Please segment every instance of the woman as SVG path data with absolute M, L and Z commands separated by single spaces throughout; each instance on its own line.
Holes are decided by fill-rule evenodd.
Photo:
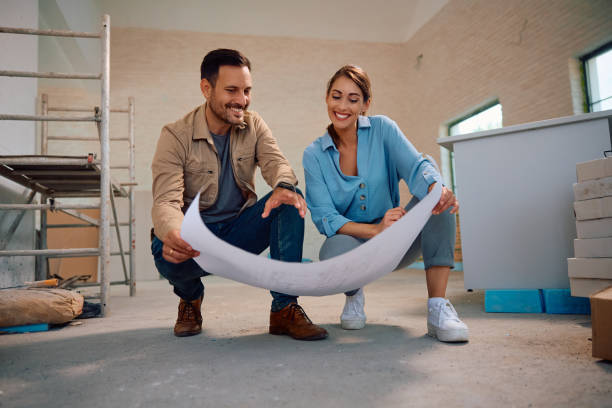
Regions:
M 392 225 L 430 191 L 435 183 L 442 182 L 440 175 L 432 163 L 423 157 L 405 137 L 395 122 L 384 116 L 364 116 L 371 103 L 371 87 L 367 74 L 358 66 L 348 65 L 339 69 L 328 83 L 326 98 L 328 114 L 331 121 L 326 133 L 305 150 L 303 157 L 306 185 L 306 199 L 313 221 L 320 232 L 327 237 L 320 251 L 320 260 L 328 259 L 353 249 Z M 406 267 L 423 254 L 428 292 L 428 334 L 442 341 L 468 341 L 468 330 L 445 295 L 450 270 L 454 265 L 455 217 L 459 205 L 452 192 L 444 186 L 440 200 L 433 210 L 430 219 L 412 246 L 407 252 L 398 267 Z M 363 288 L 346 293 L 346 301 L 341 317 L 341 326 L 345 329 L 360 329 L 365 326 L 364 299 Z M 414 197 L 405 208 L 399 207 L 399 178 L 405 181 Z

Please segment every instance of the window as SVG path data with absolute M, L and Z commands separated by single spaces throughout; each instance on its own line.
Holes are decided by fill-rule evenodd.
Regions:
M 502 127 L 502 105 L 496 102 L 493 106 L 490 105 L 480 110 L 449 125 L 449 136 L 452 136 L 493 129 Z
M 588 112 L 593 112 L 612 109 L 612 43 L 610 43 L 586 56 L 582 59 L 584 66 L 586 103 Z
M 474 132 L 500 128 L 502 127 L 502 106 L 497 100 L 492 104 L 488 104 L 468 115 L 458 120 L 453 122 L 448 125 L 448 136 L 462 135 Z M 441 155 L 443 161 L 442 165 L 445 176 L 445 182 L 447 186 L 452 186 L 452 189 L 457 196 L 457 188 L 454 167 L 454 153 L 442 148 L 446 152 Z

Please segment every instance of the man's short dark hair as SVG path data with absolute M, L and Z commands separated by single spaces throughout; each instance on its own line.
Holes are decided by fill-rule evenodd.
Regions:
M 204 58 L 201 65 L 201 79 L 207 79 L 214 88 L 219 71 L 219 67 L 225 65 L 240 67 L 245 66 L 251 71 L 251 64 L 247 57 L 238 51 L 230 49 L 217 49 L 208 53 Z

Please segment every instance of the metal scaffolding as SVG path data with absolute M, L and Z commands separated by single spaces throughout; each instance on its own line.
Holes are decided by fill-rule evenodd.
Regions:
M 124 280 L 110 281 L 110 285 L 124 284 L 130 287 L 130 296 L 135 295 L 135 222 L 136 218 L 135 205 L 135 154 L 135 101 L 133 97 L 128 97 L 128 108 L 110 109 L 110 114 L 127 114 L 128 123 L 126 136 L 118 137 L 109 137 L 109 141 L 116 141 L 127 142 L 129 164 L 125 166 L 110 166 L 111 170 L 118 168 L 129 170 L 129 182 L 116 182 L 111 176 L 111 188 L 114 193 L 110 196 L 113 218 L 110 227 L 114 227 L 119 248 L 119 252 L 111 252 L 110 256 L 117 255 L 121 257 Z M 71 179 L 62 181 L 61 197 L 83 196 L 82 197 L 96 196 L 99 177 L 96 179 L 94 175 L 80 170 L 68 172 L 56 169 L 45 169 L 43 174 L 47 177 L 45 181 L 48 188 L 52 172 L 59 177 L 67 175 Z M 71 141 L 75 142 L 98 141 L 99 138 L 88 136 L 50 136 L 46 122 L 41 128 L 41 144 L 40 149 L 43 156 L 48 153 L 48 146 L 50 141 Z M 49 112 L 68 113 L 80 113 L 97 112 L 97 108 L 50 106 L 48 94 L 41 94 L 41 111 L 44 116 L 48 116 Z M 73 228 L 93 226 L 99 227 L 99 221 L 74 212 L 63 211 L 74 217 L 86 222 L 86 224 L 67 224 L 51 225 L 41 222 L 41 234 L 46 234 L 47 228 Z M 129 202 L 129 222 L 122 222 L 118 221 L 114 197 L 127 197 Z M 120 227 L 129 227 L 129 249 L 124 251 L 124 244 L 121 236 Z M 79 186 L 78 191 L 69 191 L 69 185 L 72 181 Z M 29 170 L 27 175 L 33 180 L 41 174 Z M 76 286 L 92 286 L 90 282 Z M 126 254 L 129 258 L 127 263 L 125 259 Z M 128 192 L 125 191 L 124 187 L 128 187 Z M 92 185 L 95 191 L 91 191 Z M 55 208 L 59 209 L 56 203 Z M 48 158 L 53 156 L 44 156 Z
M 101 81 L 101 94 L 100 107 L 96 109 L 93 116 L 68 117 L 47 115 L 12 115 L 0 114 L 0 120 L 18 120 L 41 121 L 43 134 L 47 131 L 47 121 L 64 121 L 95 122 L 98 128 L 100 147 L 100 161 L 92 155 L 84 156 L 46 156 L 47 139 L 42 141 L 44 148 L 41 152 L 41 156 L 0 156 L 0 174 L 33 190 L 26 204 L 0 206 L 4 210 L 31 210 L 60 209 L 78 218 L 99 226 L 99 248 L 63 249 L 51 250 L 46 248 L 46 232 L 41 231 L 40 249 L 17 251 L 0 251 L 0 256 L 38 256 L 40 260 L 52 257 L 99 256 L 99 280 L 100 290 L 99 297 L 103 316 L 107 309 L 110 281 L 110 210 L 114 208 L 114 196 L 128 195 L 120 184 L 112 183 L 110 175 L 110 145 L 109 128 L 110 102 L 110 17 L 104 14 L 100 33 L 87 33 L 62 30 L 46 30 L 0 27 L 0 33 L 89 38 L 99 39 L 101 44 L 101 69 L 99 74 L 54 73 L 50 72 L 0 71 L 0 76 L 40 78 L 89 79 Z M 122 257 L 126 254 L 130 255 L 130 295 L 134 294 L 134 196 L 134 134 L 133 130 L 134 108 L 131 98 L 129 112 L 131 124 L 129 137 L 130 149 L 130 182 L 123 185 L 129 185 L 130 209 L 130 228 L 131 250 L 126 252 L 121 248 L 119 252 Z M 91 206 L 74 204 L 55 204 L 55 197 L 100 197 L 99 203 Z M 100 208 L 100 221 L 94 220 L 75 210 L 85 208 Z M 31 204 L 36 193 L 41 193 L 41 204 Z M 46 226 L 46 212 L 41 210 L 41 228 Z M 115 216 L 114 224 L 120 242 L 119 229 L 120 224 Z M 21 217 L 18 216 L 14 223 L 15 230 Z

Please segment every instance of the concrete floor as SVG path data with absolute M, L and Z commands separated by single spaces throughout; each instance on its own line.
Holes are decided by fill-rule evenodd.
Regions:
M 48 332 L 0 336 L 0 407 L 307 407 L 367 407 L 442 406 L 449 407 L 535 406 L 612 407 L 612 363 L 591 358 L 590 316 L 532 314 L 484 314 L 482 292 L 466 293 L 461 272 L 452 274 L 448 295 L 470 329 L 471 341 L 466 344 L 443 344 L 426 336 L 426 293 L 423 270 L 401 270 L 365 287 L 368 325 L 361 331 L 343 331 L 339 326 L 339 316 L 344 300 L 344 295 L 299 300 L 314 322 L 324 325 L 331 335 L 326 341 L 304 342 L 267 334 L 270 295 L 265 291 L 215 277 L 206 278 L 207 290 L 204 305 L 204 332 L 196 337 L 178 338 L 171 335 L 178 301 L 165 281 L 139 282 L 137 297 L 130 298 L 125 287 L 112 287 L 111 311 L 107 318 L 88 320 Z

